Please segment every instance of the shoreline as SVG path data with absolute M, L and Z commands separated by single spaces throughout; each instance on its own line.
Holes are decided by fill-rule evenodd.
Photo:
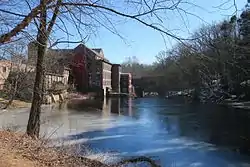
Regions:
M 1 112 L 1 111 L 17 109 L 28 108 L 32 107 L 31 106 L 31 101 L 28 102 L 21 100 L 16 99 L 12 101 L 11 105 L 6 108 L 3 108 L 8 104 L 9 100 L 5 99 L 0 97 L 0 114 Z M 68 102 L 66 101 L 77 100 L 84 100 L 89 101 L 87 100 L 92 100 L 94 99 L 92 94 L 87 94 L 73 93 L 69 93 L 69 95 L 63 100 L 65 101 L 59 101 L 54 103 L 48 104 L 42 104 L 42 106 L 49 106 L 58 104 Z
M 87 156 L 83 156 L 81 152 L 78 147 L 67 146 L 63 146 L 58 147 L 54 146 L 49 146 L 50 139 L 34 139 L 30 137 L 23 133 L 15 132 L 7 130 L 0 130 L 0 167 L 38 167 L 36 166 L 43 167 L 78 167 L 121 167 L 127 164 L 146 163 L 150 164 L 155 167 L 160 167 L 155 161 L 149 158 L 143 156 L 127 159 L 120 160 L 117 162 L 106 163 L 99 160 L 98 155 L 94 158 L 90 158 Z
M 27 108 L 31 107 L 31 102 L 27 102 L 20 100 L 13 100 L 10 106 L 9 105 L 7 109 L 14 109 L 23 108 Z M 5 107 L 9 101 L 5 99 L 1 98 L 0 99 L 0 111 L 3 110 L 7 110 L 2 107 Z

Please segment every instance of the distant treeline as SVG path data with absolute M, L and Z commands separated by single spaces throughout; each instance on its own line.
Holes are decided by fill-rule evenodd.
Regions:
M 150 75 L 162 74 L 163 76 L 157 87 L 165 91 L 191 89 L 195 89 L 196 94 L 201 100 L 202 96 L 206 97 L 206 100 L 212 99 L 218 101 L 229 97 L 232 95 L 236 95 L 238 99 L 250 100 L 250 74 L 249 76 L 250 67 L 250 9 L 246 8 L 239 17 L 233 15 L 231 18 L 212 25 L 202 27 L 192 34 L 192 40 L 180 42 L 170 50 L 166 51 L 161 51 L 157 56 L 157 61 L 151 65 L 144 65 L 137 62 L 136 58 L 130 59 L 122 65 L 124 72 L 132 72 L 137 77 L 152 74 Z

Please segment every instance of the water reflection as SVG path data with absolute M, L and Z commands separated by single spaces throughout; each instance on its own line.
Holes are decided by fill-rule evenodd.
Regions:
M 131 98 L 110 98 L 112 99 L 108 99 L 111 103 L 110 107 L 111 111 L 111 113 L 133 117 L 135 117 L 135 114 L 134 114 L 132 109 L 133 103 L 132 104 L 133 99 Z
M 132 117 L 133 116 L 132 103 L 132 99 L 130 98 L 105 98 L 102 100 L 93 100 L 89 101 L 83 100 L 74 100 L 67 103 L 67 108 L 70 109 L 81 111 L 94 110 L 102 110 L 103 116 L 109 116 L 112 112 L 112 114 L 128 116 Z M 63 109 L 63 107 L 58 108 L 61 109 Z
M 138 99 L 118 99 L 104 99 L 101 112 L 103 117 L 107 119 L 115 117 L 115 120 L 109 120 L 109 125 L 115 125 L 101 130 L 96 130 L 75 134 L 69 137 L 64 140 L 72 140 L 80 142 L 88 143 L 91 147 L 100 149 L 103 151 L 118 151 L 120 156 L 143 155 L 155 156 L 160 157 L 163 165 L 170 164 L 174 161 L 176 166 L 216 166 L 220 167 L 235 166 L 250 166 L 248 161 L 249 157 L 244 155 L 249 155 L 250 120 L 248 111 L 238 110 L 233 109 L 216 105 L 186 104 L 179 102 L 156 98 Z
M 223 106 L 209 105 L 190 105 L 183 108 L 183 114 L 179 116 L 180 122 L 181 135 L 191 137 L 200 140 L 215 144 L 221 147 L 226 147 L 233 150 L 240 152 L 250 154 L 250 145 L 249 141 L 250 137 L 250 119 L 248 110 L 243 110 L 235 109 Z
M 120 109 L 121 107 L 121 99 L 117 98 L 114 98 L 109 100 L 111 103 L 110 107 L 111 113 L 114 113 L 120 115 L 121 113 Z
M 183 136 L 192 138 L 196 140 L 199 140 L 225 147 L 235 150 L 239 152 L 250 153 L 250 146 L 249 142 L 250 136 L 250 115 L 248 111 L 238 109 L 234 109 L 222 106 L 214 105 L 204 105 L 198 104 L 184 105 L 179 102 L 169 101 L 155 98 L 153 99 L 138 99 L 134 100 L 130 98 L 108 98 L 110 99 L 105 99 L 101 102 L 97 101 L 89 103 L 81 102 L 73 103 L 73 109 L 77 109 L 80 111 L 92 109 L 96 109 L 101 110 L 102 116 L 107 118 L 112 115 L 121 116 L 128 116 L 145 125 L 145 131 L 163 131 L 169 135 L 177 137 L 178 136 Z M 72 104 L 67 106 L 72 109 Z
M 45 109 L 41 117 L 47 121 L 42 126 L 42 131 L 52 134 L 55 139 L 61 139 L 72 144 L 80 144 L 83 149 L 86 145 L 104 152 L 115 152 L 116 155 L 124 157 L 142 155 L 157 157 L 161 162 L 162 166 L 171 166 L 172 163 L 179 167 L 195 166 L 210 167 L 245 167 L 250 166 L 249 153 L 250 144 L 249 140 L 250 136 L 250 116 L 249 112 L 245 110 L 233 109 L 216 105 L 188 104 L 184 104 L 180 102 L 157 98 L 132 99 L 126 98 L 110 98 L 102 101 L 98 100 L 94 101 L 73 101 L 63 106 Z M 4 117 L 0 117 L 0 120 L 6 122 L 9 120 L 26 127 L 28 113 L 22 112 L 14 115 L 10 113 L 6 113 Z

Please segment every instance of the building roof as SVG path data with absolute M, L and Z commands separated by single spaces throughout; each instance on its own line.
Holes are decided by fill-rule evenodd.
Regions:
M 121 66 L 121 64 L 113 64 L 111 65 L 117 66 Z
M 91 55 L 95 56 L 95 59 L 106 63 L 112 65 L 112 64 L 109 60 L 104 57 L 103 49 L 101 48 L 93 48 L 91 49 L 87 47 L 87 46 L 83 44 L 79 44 L 73 49 L 48 49 L 47 55 L 48 54 L 54 55 L 52 57 L 59 59 L 65 59 L 65 61 L 69 60 L 71 59 L 71 55 L 73 55 L 76 50 L 82 48 L 82 49 L 86 49 L 89 52 L 91 52 Z M 29 45 L 36 44 L 36 42 L 30 42 Z
M 79 44 L 75 49 L 75 50 L 79 48 L 83 48 L 89 51 L 96 56 L 96 60 L 97 58 L 101 60 L 102 59 L 104 59 L 103 55 L 100 54 L 92 49 L 88 48 L 87 46 L 83 44 Z
M 93 48 L 91 49 L 100 54 L 103 52 L 101 48 Z
M 106 59 L 101 59 L 101 61 L 106 63 L 112 65 L 112 63 Z
M 83 44 L 80 44 L 73 49 L 51 49 L 52 53 L 53 52 L 61 53 L 58 55 L 66 55 L 74 52 L 75 49 L 81 47 L 85 48 L 91 52 L 95 54 L 95 56 L 96 56 L 100 59 L 107 63 L 111 64 L 108 59 L 104 58 L 103 50 L 100 48 L 95 48 L 91 49 L 87 47 L 87 46 Z
M 64 52 L 68 53 L 73 51 L 75 49 L 50 49 L 51 51 L 60 52 Z
M 100 48 L 95 48 L 91 49 L 86 46 L 87 45 L 79 44 L 81 45 L 88 49 L 89 50 L 93 53 L 96 55 L 94 56 L 97 56 L 100 61 L 101 59 L 101 61 L 106 63 L 112 65 L 112 64 L 109 60 L 104 57 L 103 50 Z

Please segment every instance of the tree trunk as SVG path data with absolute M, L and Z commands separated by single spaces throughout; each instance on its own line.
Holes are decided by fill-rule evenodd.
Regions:
M 46 50 L 47 39 L 46 26 L 46 0 L 40 0 L 42 7 L 40 15 L 40 24 L 38 29 L 37 42 L 37 57 L 36 74 L 33 92 L 33 96 L 31 108 L 27 127 L 27 134 L 32 137 L 39 137 L 40 127 L 40 119 L 41 107 L 43 99 L 43 86 L 44 70 L 43 66 L 44 62 L 44 58 Z

